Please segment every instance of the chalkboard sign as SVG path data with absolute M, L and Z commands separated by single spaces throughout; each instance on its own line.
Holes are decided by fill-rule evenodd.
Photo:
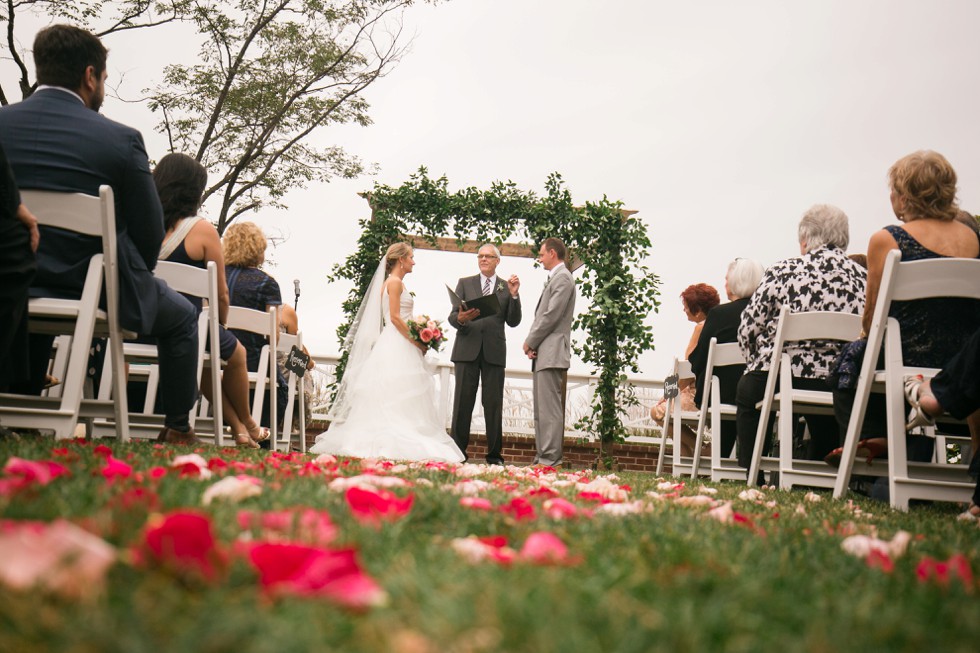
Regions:
M 294 345 L 290 351 L 284 364 L 285 368 L 300 377 L 304 377 L 310 357 Z
M 664 383 L 664 392 L 663 396 L 668 399 L 676 397 L 679 393 L 678 379 L 678 375 L 674 374 L 665 378 Z

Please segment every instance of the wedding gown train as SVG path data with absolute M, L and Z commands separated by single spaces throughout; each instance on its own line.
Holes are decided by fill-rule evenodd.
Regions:
M 345 421 L 332 424 L 327 431 L 318 436 L 311 452 L 363 458 L 382 458 L 396 460 L 430 460 L 461 463 L 465 458 L 440 421 L 436 408 L 433 377 L 424 365 L 422 352 L 402 335 L 390 321 L 389 298 L 386 289 L 381 298 L 385 326 L 349 391 L 351 408 Z M 414 298 L 404 289 L 400 301 L 400 314 L 405 321 L 412 318 Z

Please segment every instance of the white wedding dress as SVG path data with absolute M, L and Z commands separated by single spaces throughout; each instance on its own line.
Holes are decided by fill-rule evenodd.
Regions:
M 432 374 L 425 368 L 421 351 L 404 337 L 390 321 L 389 297 L 386 288 L 381 296 L 384 327 L 350 389 L 350 411 L 345 421 L 332 424 L 328 430 L 318 436 L 311 452 L 363 458 L 382 458 L 394 460 L 429 460 L 461 463 L 465 458 L 438 418 Z M 404 288 L 400 300 L 400 314 L 406 321 L 412 318 L 414 301 L 408 290 Z

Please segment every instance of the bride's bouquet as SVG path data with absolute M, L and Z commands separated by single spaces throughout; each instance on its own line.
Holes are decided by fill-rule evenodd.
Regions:
M 411 319 L 407 323 L 409 333 L 412 339 L 424 345 L 431 350 L 438 351 L 443 343 L 446 339 L 446 335 L 441 323 L 424 314 L 420 314 Z

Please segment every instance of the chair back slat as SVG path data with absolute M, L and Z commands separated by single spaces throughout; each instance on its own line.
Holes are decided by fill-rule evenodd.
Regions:
M 100 197 L 78 193 L 65 193 L 27 189 L 21 191 L 22 202 L 29 207 L 41 225 L 63 229 L 86 235 L 101 237 L 102 231 Z
M 809 311 L 811 312 L 787 313 L 784 317 L 782 336 L 783 343 L 814 339 L 848 341 L 857 339 L 860 334 L 861 326 L 861 315 L 822 311 Z
M 734 365 L 745 365 L 745 360 L 741 349 L 737 343 L 728 343 L 718 344 L 714 338 L 710 341 L 714 348 L 712 353 L 709 349 L 709 359 L 713 368 L 724 367 Z M 710 378 L 713 374 L 706 370 L 706 375 Z

